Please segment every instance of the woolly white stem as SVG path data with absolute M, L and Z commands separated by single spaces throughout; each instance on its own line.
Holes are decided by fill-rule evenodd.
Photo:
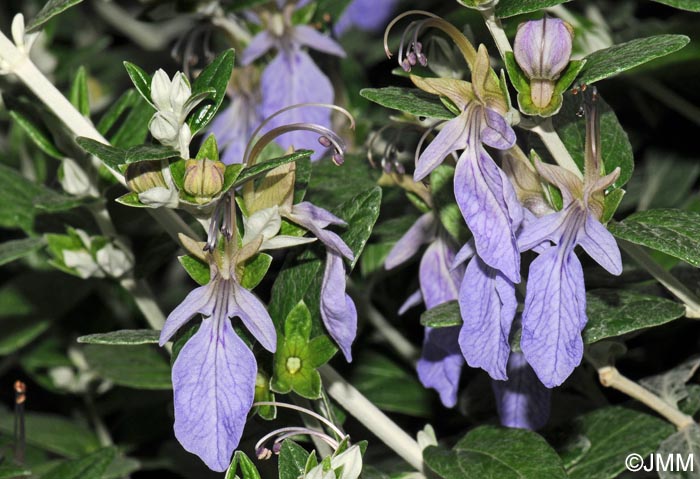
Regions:
M 408 463 L 419 471 L 423 470 L 422 450 L 416 441 L 390 419 L 371 402 L 343 378 L 330 366 L 324 365 L 319 370 L 324 382 L 325 387 L 331 397 L 336 401 L 349 413 L 364 425 L 383 442 L 392 449 Z

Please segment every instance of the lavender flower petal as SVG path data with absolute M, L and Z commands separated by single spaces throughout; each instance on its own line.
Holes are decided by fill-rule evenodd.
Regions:
M 455 197 L 466 222 L 474 237 L 477 252 L 486 264 L 500 271 L 514 283 L 520 282 L 520 256 L 514 233 L 519 225 L 513 223 L 504 192 L 506 188 L 513 188 L 509 183 L 505 183 L 498 167 L 493 160 L 480 145 L 467 148 L 457 163 L 454 180 L 455 188 Z
M 277 339 L 275 327 L 267 310 L 262 302 L 252 293 L 234 281 L 231 281 L 231 290 L 224 292 L 233 296 L 222 300 L 222 305 L 228 299 L 227 315 L 232 318 L 236 316 L 240 318 L 248 330 L 265 349 L 271 352 L 276 352 Z
M 323 34 L 314 28 L 306 25 L 299 25 L 294 28 L 292 35 L 293 40 L 300 45 L 306 46 L 325 53 L 343 58 L 345 58 L 346 54 L 343 48 L 334 40 L 328 36 Z
M 450 269 L 454 269 L 466 262 L 468 260 L 476 254 L 475 246 L 473 239 L 465 243 L 460 250 L 456 254 Z
M 581 333 L 587 321 L 584 277 L 581 265 L 573 250 L 573 245 L 560 244 L 556 247 L 548 248 L 532 262 L 529 272 L 523 316 L 521 346 L 526 358 L 544 385 L 548 387 L 554 387 L 560 385 L 580 362 L 583 354 L 583 344 Z
M 397 5 L 397 0 L 354 0 L 343 13 L 334 26 L 334 33 L 339 37 L 353 26 L 360 30 L 373 32 L 384 28 L 388 22 Z
M 162 346 L 188 321 L 195 315 L 200 313 L 206 316 L 211 316 L 214 306 L 214 302 L 210 300 L 216 289 L 216 284 L 211 283 L 192 290 L 180 304 L 169 314 L 160 334 L 159 345 Z
M 435 389 L 439 394 L 444 406 L 450 408 L 456 406 L 459 381 L 464 362 L 457 340 L 458 327 L 437 328 L 425 328 L 425 337 L 421 356 L 417 365 L 418 378 L 425 387 Z
M 439 238 L 428 247 L 421 260 L 419 271 L 419 280 L 423 299 L 427 309 L 431 309 L 440 304 L 457 299 L 458 295 L 458 285 L 461 280 L 463 271 L 461 268 L 454 270 L 450 270 L 450 266 L 454 260 L 454 253 L 444 240 Z
M 577 238 L 577 243 L 599 264 L 609 272 L 614 275 L 620 275 L 622 272 L 622 265 L 620 251 L 615 239 L 611 233 L 590 213 L 586 220 L 583 231 L 581 231 Z
M 525 251 L 533 249 L 545 241 L 559 242 L 563 226 L 570 212 L 570 208 L 566 208 L 558 212 L 549 214 L 535 220 L 527 222 L 520 231 L 518 238 L 518 243 L 521 251 Z
M 324 228 L 330 225 L 336 225 L 347 226 L 346 222 L 328 211 L 309 202 L 303 202 L 293 205 L 291 214 L 302 221 L 307 224 L 313 223 L 319 228 Z
M 296 48 L 289 51 L 280 52 L 264 70 L 261 80 L 262 101 L 261 110 L 263 117 L 267 117 L 287 106 L 304 103 L 333 103 L 334 93 L 331 83 L 306 52 Z M 327 109 L 310 107 L 288 111 L 273 119 L 269 124 L 269 128 L 298 123 L 313 123 L 327 128 L 331 128 L 330 113 Z M 318 134 L 306 131 L 295 131 L 281 136 L 275 141 L 285 150 L 291 146 L 297 148 L 307 148 L 318 150 Z M 322 155 L 316 154 L 311 159 L 319 159 Z
M 399 240 L 393 247 L 385 259 L 385 267 L 388 271 L 408 261 L 412 256 L 416 254 L 422 245 L 429 242 L 435 235 L 436 223 L 434 214 L 431 211 L 422 215 Z
M 482 128 L 480 134 L 481 141 L 487 145 L 500 150 L 506 150 L 512 147 L 516 141 L 516 135 L 513 129 L 503 117 L 496 111 L 484 107 L 483 110 L 484 121 L 482 123 Z
M 267 30 L 263 30 L 254 37 L 243 52 L 241 56 L 241 64 L 245 66 L 248 65 L 256 60 L 266 53 L 275 46 L 275 39 Z
M 321 290 L 321 302 L 320 306 L 322 319 L 330 335 L 338 345 L 348 362 L 352 362 L 351 345 L 355 338 L 357 330 L 357 312 L 351 297 L 345 293 L 346 284 L 345 271 L 341 256 L 332 251 L 328 251 L 326 258 L 326 263 Z
M 506 370 L 510 349 L 508 340 L 517 305 L 514 285 L 495 270 L 487 266 L 477 255 L 468 264 L 460 287 L 459 298 L 460 309 L 463 322 L 459 335 L 459 343 L 465 359 L 470 366 L 485 369 L 493 379 L 505 380 L 508 376 Z
M 528 21 L 519 27 L 514 44 L 514 54 L 517 62 L 528 77 L 534 79 L 546 79 L 553 80 L 557 78 L 569 62 L 572 49 L 572 33 L 565 22 L 559 19 L 546 17 L 542 20 Z
M 246 422 L 246 416 L 253 402 L 257 367 L 254 355 L 235 333 L 229 321 L 219 316 L 204 320 L 196 334 L 190 338 L 180 352 L 173 366 L 172 375 L 174 394 L 175 422 L 174 427 L 176 437 L 186 450 L 199 456 L 211 470 L 222 472 L 228 468 L 232 454 L 238 445 Z
M 467 126 L 468 115 L 466 111 L 459 116 L 445 123 L 440 131 L 437 135 L 419 157 L 414 174 L 414 181 L 421 181 L 427 176 L 438 166 L 439 166 L 448 155 L 456 151 L 466 148 L 467 142 Z
M 408 310 L 423 303 L 423 299 L 421 290 L 419 289 L 411 294 L 404 302 L 400 307 L 398 311 L 399 316 L 403 315 Z
M 496 400 L 496 404 L 501 424 L 507 427 L 535 430 L 539 429 L 545 425 L 549 417 L 550 410 L 551 390 L 545 387 L 539 380 L 522 353 L 512 352 L 507 367 L 508 381 L 493 381 L 492 386 Z

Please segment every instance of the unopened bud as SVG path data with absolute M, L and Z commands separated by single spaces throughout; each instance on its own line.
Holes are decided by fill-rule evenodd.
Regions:
M 162 166 L 160 161 L 141 161 L 143 162 L 132 163 L 128 165 L 125 174 L 127 185 L 131 190 L 137 193 L 142 193 L 157 187 L 168 188 L 162 172 Z
M 525 22 L 519 26 L 514 43 L 514 55 L 518 64 L 527 77 L 531 80 L 532 101 L 538 108 L 544 108 L 550 103 L 554 89 L 554 84 L 569 63 L 571 55 L 573 38 L 573 29 L 569 24 L 559 19 L 546 17 L 541 20 Z
M 214 161 L 207 159 L 195 160 L 197 159 L 191 159 L 186 161 L 186 168 L 183 181 L 185 192 L 193 196 L 199 204 L 204 204 L 209 202 L 222 191 L 224 182 L 225 165 L 219 161 Z

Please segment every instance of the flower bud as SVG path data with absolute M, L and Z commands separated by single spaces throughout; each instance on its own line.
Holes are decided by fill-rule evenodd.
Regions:
M 61 168 L 59 177 L 59 181 L 64 191 L 71 195 L 78 196 L 97 196 L 97 189 L 92 184 L 88 175 L 75 160 L 68 158 L 64 158 L 61 164 Z
M 154 115 L 149 124 L 149 130 L 155 139 L 164 145 L 171 146 L 178 145 L 178 141 L 180 133 L 180 123 L 173 113 L 168 112 L 158 111 Z
M 169 188 L 162 173 L 162 166 L 160 161 L 143 161 L 129 164 L 126 170 L 125 175 L 127 186 L 133 191 L 137 193 L 142 193 L 154 188 Z
M 527 77 L 531 80 L 531 100 L 538 108 L 544 108 L 550 104 L 554 90 L 555 82 L 568 64 L 571 56 L 573 36 L 573 29 L 569 24 L 559 19 L 546 17 L 541 20 L 525 22 L 518 27 L 514 45 L 514 55 L 518 64 Z
M 208 203 L 214 197 L 222 191 L 224 182 L 225 165 L 221 162 L 207 159 L 191 159 L 186 161 L 186 168 L 183 180 L 185 192 L 196 198 L 197 203 L 201 204 Z

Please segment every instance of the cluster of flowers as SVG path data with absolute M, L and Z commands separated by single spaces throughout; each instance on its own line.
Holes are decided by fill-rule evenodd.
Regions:
M 506 426 L 538 428 L 548 419 L 549 389 L 563 383 L 583 357 L 582 331 L 587 321 L 584 278 L 581 264 L 573 249 L 578 245 L 611 274 L 620 275 L 622 268 L 618 246 L 601 221 L 605 191 L 619 176 L 618 168 L 604 176 L 600 155 L 600 135 L 595 92 L 586 101 L 587 133 L 584 175 L 514 153 L 516 135 L 509 123 L 509 100 L 490 64 L 485 46 L 474 49 L 467 39 L 447 23 L 430 15 L 430 19 L 410 24 L 416 30 L 405 57 L 399 56 L 399 62 L 408 72 L 422 50 L 416 36 L 425 25 L 438 27 L 451 36 L 459 47 L 471 71 L 471 82 L 447 78 L 426 78 L 410 75 L 416 87 L 448 100 L 461 113 L 447 122 L 417 160 L 413 180 L 420 182 L 449 157 L 455 156 L 454 196 L 473 238 L 460 249 L 443 229 L 434 211 L 421 216 L 389 253 L 384 266 L 392 270 L 415 255 L 423 244 L 429 244 L 420 262 L 420 291 L 410 297 L 402 311 L 422 300 L 429 309 L 447 301 L 458 300 L 463 326 L 426 330 L 422 356 L 418 364 L 418 375 L 425 386 L 437 389 L 445 406 L 456 405 L 459 378 L 464 363 L 483 369 L 492 377 L 501 419 Z M 516 37 L 515 57 L 522 71 L 530 78 L 534 102 L 546 108 L 553 95 L 552 86 L 569 61 L 572 39 L 571 29 L 559 19 L 546 19 L 522 24 Z M 521 319 L 521 352 L 511 352 L 509 338 L 519 307 L 515 285 L 521 282 L 521 253 L 533 250 L 538 256 L 530 263 Z M 560 190 L 564 207 L 556 212 L 542 185 L 547 183 Z M 503 151 L 503 170 L 491 157 L 485 146 Z

